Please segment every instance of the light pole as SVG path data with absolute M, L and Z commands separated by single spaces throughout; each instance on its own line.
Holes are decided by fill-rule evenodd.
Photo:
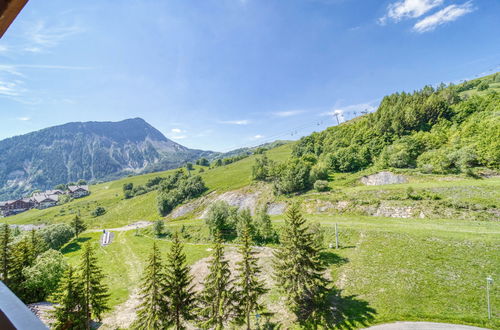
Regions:
M 490 288 L 490 286 L 493 282 L 493 280 L 491 276 L 488 276 L 486 279 L 487 284 L 486 287 L 487 302 L 488 312 L 488 318 L 490 321 L 491 317 L 491 311 L 490 296 L 489 292 Z

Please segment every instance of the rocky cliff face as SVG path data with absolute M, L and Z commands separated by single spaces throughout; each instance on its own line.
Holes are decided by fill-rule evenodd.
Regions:
M 19 197 L 34 189 L 47 189 L 59 184 L 83 179 L 88 180 L 101 180 L 115 178 L 128 174 L 164 170 L 177 167 L 188 161 L 192 161 L 202 156 L 210 156 L 210 152 L 189 149 L 168 139 L 159 131 L 139 117 L 118 122 L 78 122 L 53 127 L 0 141 L 0 200 Z

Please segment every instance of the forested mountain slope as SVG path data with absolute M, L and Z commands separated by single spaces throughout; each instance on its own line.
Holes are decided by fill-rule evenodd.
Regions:
M 397 93 L 384 97 L 377 111 L 354 119 L 335 127 L 331 127 L 324 131 L 302 138 L 292 153 L 298 158 L 310 156 L 314 156 L 322 166 L 333 172 L 354 172 L 372 166 L 382 169 L 387 168 L 416 168 L 423 172 L 432 173 L 452 173 L 467 172 L 476 167 L 484 167 L 495 170 L 500 169 L 500 72 L 492 75 L 458 85 L 442 85 L 437 88 L 427 86 L 420 90 L 412 93 Z
M 114 178 L 130 173 L 147 172 L 174 168 L 203 156 L 208 156 L 212 153 L 189 149 L 168 139 L 159 131 L 139 117 L 118 122 L 75 122 L 49 128 L 0 141 L 0 200 L 12 197 L 19 197 L 34 189 L 46 189 L 80 179 L 91 180 L 98 180 Z

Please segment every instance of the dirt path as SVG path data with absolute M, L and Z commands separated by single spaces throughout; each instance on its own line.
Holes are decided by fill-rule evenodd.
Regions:
M 131 248 L 127 241 L 127 237 L 121 233 L 119 233 L 115 243 L 122 244 L 126 252 L 127 258 L 124 258 L 129 270 L 128 275 L 132 283 L 136 285 L 134 288 L 129 288 L 131 293 L 125 302 L 117 306 L 108 314 L 105 317 L 102 321 L 102 325 L 99 329 L 108 329 L 129 328 L 132 323 L 135 319 L 137 307 L 140 303 L 137 285 L 139 284 L 141 272 L 137 270 L 142 268 L 142 265 L 137 256 Z
M 117 232 L 133 230 L 139 228 L 144 228 L 149 226 L 153 224 L 153 222 L 147 221 L 139 221 L 134 223 L 126 225 L 122 227 L 112 228 L 94 229 L 89 230 L 86 232 L 101 232 L 105 229 L 108 231 L 117 231 Z
M 376 330 L 483 330 L 486 328 L 482 328 L 471 326 L 462 325 L 454 324 L 440 323 L 428 322 L 394 322 L 396 323 L 383 324 L 370 327 L 365 329 Z

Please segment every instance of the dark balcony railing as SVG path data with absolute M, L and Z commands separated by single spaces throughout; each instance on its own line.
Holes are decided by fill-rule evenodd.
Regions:
M 48 329 L 30 310 L 14 293 L 12 293 L 4 283 L 0 281 L 0 329 L 5 330 L 46 330 Z

